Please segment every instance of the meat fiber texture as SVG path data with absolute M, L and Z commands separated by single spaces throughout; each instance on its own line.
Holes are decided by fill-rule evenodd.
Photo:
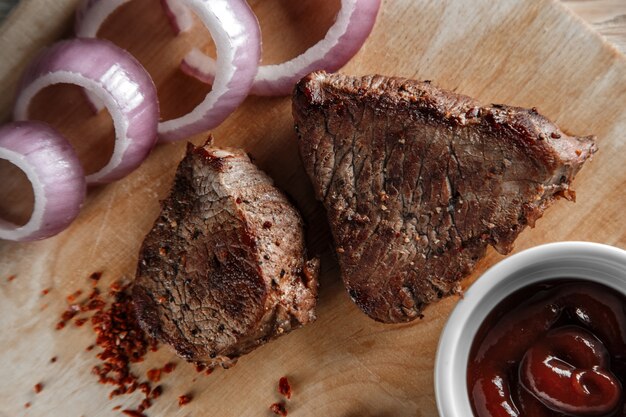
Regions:
M 239 357 L 270 340 L 315 320 L 315 311 L 319 265 L 318 259 L 306 261 L 302 219 L 297 211 L 267 175 L 254 166 L 247 155 L 241 150 L 212 148 L 208 145 L 197 148 L 190 144 L 186 156 L 178 167 L 173 187 L 168 198 L 162 202 L 162 212 L 143 242 L 133 292 L 137 315 L 143 329 L 153 337 L 174 347 L 178 354 L 189 361 L 228 367 Z
M 296 85 L 293 96 L 293 111 L 302 161 L 318 198 L 325 206 L 333 236 L 343 280 L 352 299 L 371 318 L 385 323 L 405 322 L 420 317 L 425 306 L 440 298 L 459 291 L 459 281 L 468 274 L 490 245 L 503 254 L 510 252 L 515 239 L 526 226 L 534 227 L 535 222 L 558 196 L 574 200 L 570 184 L 582 165 L 596 150 L 594 138 L 569 136 L 535 110 L 498 105 L 483 106 L 472 98 L 436 88 L 429 83 L 377 75 L 361 77 L 316 72 L 305 77 Z

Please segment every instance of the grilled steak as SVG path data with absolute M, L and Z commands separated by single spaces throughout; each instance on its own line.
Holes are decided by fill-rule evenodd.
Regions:
M 569 136 L 534 110 L 497 105 L 483 106 L 471 98 L 435 88 L 430 83 L 380 76 L 355 77 L 317 72 L 302 79 L 293 92 L 293 111 L 302 159 L 317 196 L 326 208 L 344 282 L 352 299 L 370 317 L 381 322 L 404 322 L 418 318 L 426 305 L 459 289 L 458 283 L 484 254 L 489 243 L 504 255 L 510 251 L 514 240 L 527 225 L 532 226 L 557 196 L 573 199 L 570 183 L 583 164 L 596 150 L 593 137 L 580 138 Z
M 318 260 L 306 261 L 301 216 L 281 192 L 272 185 L 272 180 L 252 164 L 245 152 L 231 149 L 225 150 L 189 145 L 187 155 L 179 165 L 170 195 L 162 204 L 162 211 L 145 240 L 141 249 L 133 296 L 139 321 L 146 332 L 155 338 L 173 346 L 179 355 L 188 360 L 227 367 L 239 356 L 272 339 L 314 320 L 317 291 Z

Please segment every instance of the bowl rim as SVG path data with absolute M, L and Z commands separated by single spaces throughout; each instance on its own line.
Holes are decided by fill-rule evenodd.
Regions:
M 454 377 L 460 361 L 459 356 L 463 354 L 465 363 L 470 350 L 457 347 L 465 333 L 469 332 L 468 328 L 474 327 L 474 331 L 466 335 L 473 341 L 475 333 L 487 314 L 503 299 L 515 291 L 532 284 L 556 277 L 531 279 L 514 281 L 516 277 L 535 266 L 569 259 L 578 262 L 590 262 L 590 269 L 580 273 L 576 278 L 587 279 L 604 284 L 626 295 L 626 251 L 616 247 L 600 243 L 579 241 L 568 241 L 544 244 L 527 249 L 500 261 L 486 271 L 467 289 L 450 314 L 440 336 L 435 359 L 434 376 L 434 385 L 437 409 L 440 417 L 468 417 L 467 411 L 471 409 L 465 383 L 466 369 L 461 370 L 463 392 L 461 396 L 456 387 L 460 384 Z M 604 262 L 610 267 L 625 273 L 622 282 L 609 282 L 604 278 L 588 274 L 595 269 L 593 260 L 598 267 L 598 261 Z M 504 286 L 503 293 L 498 295 L 499 301 L 493 302 L 485 307 L 480 304 L 489 295 L 493 296 L 494 291 L 502 290 Z M 480 316 L 480 323 L 467 326 L 471 319 L 476 314 Z M 567 270 L 568 265 L 563 265 L 560 270 Z M 564 273 L 571 277 L 571 271 Z

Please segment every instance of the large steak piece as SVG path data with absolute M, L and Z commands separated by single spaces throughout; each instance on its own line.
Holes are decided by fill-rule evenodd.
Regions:
M 179 165 L 170 195 L 162 204 L 162 211 L 145 240 L 141 249 L 133 296 L 139 321 L 149 335 L 173 346 L 179 355 L 188 360 L 227 367 L 239 356 L 272 339 L 314 320 L 317 291 L 318 260 L 306 261 L 302 218 L 285 196 L 272 184 L 272 180 L 255 166 L 242 150 L 188 146 L 187 155 Z
M 527 225 L 532 226 L 556 197 L 575 198 L 569 185 L 583 164 L 596 150 L 593 138 L 569 136 L 534 110 L 497 105 L 483 106 L 472 98 L 439 89 L 426 82 L 380 76 L 355 77 L 317 72 L 302 79 L 293 92 L 293 111 L 302 160 L 317 196 L 326 208 L 344 282 L 352 299 L 369 317 L 382 322 L 405 322 L 419 317 L 427 304 L 458 290 L 460 279 L 468 274 L 490 244 L 503 254 L 510 252 L 514 240 Z

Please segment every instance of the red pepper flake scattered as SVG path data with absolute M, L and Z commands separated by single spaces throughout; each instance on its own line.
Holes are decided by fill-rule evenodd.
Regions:
M 90 311 L 99 310 L 103 308 L 106 304 L 104 301 L 96 298 L 89 301 L 84 307 L 85 311 Z
M 156 399 L 162 395 L 163 389 L 161 385 L 158 385 L 151 391 L 150 396 L 152 399 Z
M 79 289 L 80 290 L 77 290 L 73 293 L 67 296 L 66 299 L 69 304 L 74 303 L 81 294 L 82 296 L 83 291 Z
M 275 414 L 284 417 L 286 417 L 288 414 L 285 403 L 281 401 L 282 402 L 275 403 L 270 406 L 270 411 L 271 411 Z
M 43 385 L 42 383 L 38 383 L 34 386 L 34 390 L 36 394 L 39 394 L 43 389 Z
M 124 409 L 126 410 L 122 410 L 122 414 L 133 417 L 147 417 L 145 414 L 140 411 L 128 409 Z
M 44 296 L 48 295 L 51 289 L 50 288 L 46 288 L 41 291 L 42 296 Z
M 11 282 L 16 279 L 16 275 L 12 275 L 7 278 L 7 282 Z M 27 404 L 29 404 L 28 402 Z
M 121 280 L 115 280 L 109 287 L 112 293 L 111 295 L 115 295 L 115 293 L 120 293 L 124 291 L 127 287 L 127 285 L 124 285 Z
M 76 320 L 75 321 L 75 326 L 80 327 L 84 325 L 89 319 L 87 318 L 81 318 Z
M 168 374 L 174 371 L 176 367 L 176 364 L 169 362 L 170 363 L 166 363 L 163 368 L 162 367 L 163 372 L 168 373 Z
M 180 407 L 181 407 L 187 404 L 192 401 L 192 396 L 188 394 L 186 394 L 178 397 L 178 403 Z
M 113 411 L 117 411 L 121 409 L 121 405 L 118 405 L 112 408 Z
M 583 152 L 579 149 L 576 149 L 575 152 L 577 156 L 580 156 L 582 153 Z
M 72 304 L 68 306 L 68 308 L 62 313 L 61 318 L 61 320 L 57 323 L 56 328 L 58 330 L 62 329 L 66 326 L 67 322 L 74 318 L 80 311 L 80 305 L 76 304 Z
M 55 356 L 50 359 L 50 363 L 55 363 L 57 360 L 58 359 L 57 356 Z
M 94 286 L 97 285 L 98 282 L 102 276 L 102 272 L 93 272 L 89 277 L 89 278 L 92 282 Z
M 163 369 L 155 369 L 148 372 L 149 381 L 141 381 L 140 377 L 131 371 L 131 364 L 141 362 L 149 350 L 155 351 L 159 348 L 156 341 L 147 337 L 140 327 L 136 318 L 129 289 L 130 285 L 119 280 L 110 285 L 108 295 L 113 298 L 110 303 L 103 298 L 100 289 L 95 286 L 103 273 L 97 272 L 88 277 L 94 282 L 94 287 L 87 298 L 80 301 L 76 301 L 83 291 L 79 290 L 67 297 L 70 304 L 57 324 L 58 329 L 64 328 L 69 321 L 73 319 L 78 327 L 91 320 L 91 326 L 96 334 L 95 344 L 90 345 L 85 349 L 90 352 L 97 346 L 101 349 L 96 356 L 100 361 L 91 371 L 98 377 L 100 383 L 112 385 L 114 389 L 109 393 L 109 398 L 141 391 L 144 397 L 137 407 L 122 410 L 123 414 L 134 417 L 145 417 L 144 410 L 152 406 L 152 401 L 161 395 L 163 389 L 159 386 L 153 389 L 150 381 L 159 381 Z M 168 363 L 162 368 L 169 373 L 176 367 L 173 363 Z M 121 410 L 121 405 L 113 410 Z M 90 317 L 82 314 L 91 313 Z
M 148 398 L 144 398 L 138 408 L 139 411 L 142 411 L 152 406 L 152 401 Z
M 25 403 L 24 406 L 25 408 L 29 408 L 31 405 L 31 403 L 29 402 Z
M 196 362 L 195 367 L 196 372 L 201 373 L 206 370 L 206 365 L 202 363 L 197 363 Z
M 147 376 L 150 381 L 155 382 L 155 383 L 160 381 L 161 377 L 161 369 L 158 369 L 154 368 L 147 371 Z
M 278 388 L 279 393 L 284 396 L 288 399 L 291 399 L 292 392 L 290 384 L 287 377 L 285 376 L 284 376 L 280 378 Z

